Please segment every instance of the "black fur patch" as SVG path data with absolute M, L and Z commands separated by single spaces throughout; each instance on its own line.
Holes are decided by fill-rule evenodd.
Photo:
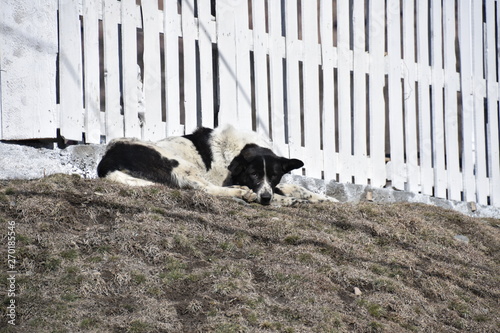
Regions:
M 172 180 L 172 170 L 179 165 L 179 161 L 172 159 L 168 159 L 164 157 L 157 151 L 149 147 L 143 145 L 126 142 L 117 142 L 108 149 L 98 166 L 97 171 L 99 177 L 104 177 L 108 174 L 114 171 L 121 171 L 134 177 L 168 185 L 175 186 L 175 184 Z
M 214 130 L 207 128 L 201 127 L 191 134 L 183 136 L 185 138 L 191 141 L 195 147 L 202 159 L 205 165 L 207 171 L 211 169 L 213 158 L 210 142 L 211 134 Z

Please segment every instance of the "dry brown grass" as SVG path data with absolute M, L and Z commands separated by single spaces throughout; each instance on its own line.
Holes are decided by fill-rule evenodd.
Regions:
M 130 188 L 98 180 L 83 180 L 78 177 L 58 175 L 35 181 L 0 181 L 0 239 L 5 243 L 8 221 L 16 221 L 18 268 L 18 327 L 7 327 L 3 317 L 0 332 L 441 332 L 499 332 L 500 267 L 500 221 L 492 219 L 473 219 L 455 212 L 418 204 L 330 204 L 280 208 L 240 204 L 230 199 L 219 199 L 198 192 L 173 190 L 162 187 Z M 5 305 L 6 269 L 0 270 L 0 291 Z M 471 241 L 467 244 L 454 239 L 458 234 L 467 236 Z M 354 295 L 354 287 L 361 289 L 362 295 Z M 6 257 L 6 249 L 3 245 L 1 257 Z

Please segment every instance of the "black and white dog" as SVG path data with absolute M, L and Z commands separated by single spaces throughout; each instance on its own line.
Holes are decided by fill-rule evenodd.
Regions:
M 336 202 L 337 200 L 314 193 L 296 185 L 279 184 L 283 175 L 304 165 L 302 161 L 277 156 L 270 148 L 270 144 L 254 132 L 242 132 L 231 126 L 213 129 L 199 128 L 192 134 L 179 137 L 170 137 L 155 143 L 146 142 L 133 139 L 119 139 L 111 141 L 97 169 L 99 177 L 105 177 L 114 181 L 135 186 L 144 186 L 156 184 L 164 184 L 170 187 L 200 189 L 212 195 L 238 197 L 250 202 L 255 201 L 267 206 L 272 202 L 279 205 L 291 205 L 298 202 L 320 202 L 327 201 Z

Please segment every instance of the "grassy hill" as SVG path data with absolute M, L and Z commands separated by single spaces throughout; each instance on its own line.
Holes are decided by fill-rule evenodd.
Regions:
M 284 208 L 242 204 L 230 199 L 212 197 L 196 191 L 181 191 L 162 187 L 130 188 L 99 180 L 86 180 L 73 176 L 57 175 L 34 181 L 0 181 L 0 238 L 3 245 L 0 253 L 4 259 L 0 273 L 0 293 L 4 312 L 11 299 L 8 295 L 7 240 L 9 221 L 15 221 L 16 243 L 16 326 L 7 325 L 5 316 L 0 324 L 0 332 L 397 332 L 500 332 L 500 220 L 471 218 L 452 211 L 419 204 L 377 204 L 373 203 L 304 205 Z

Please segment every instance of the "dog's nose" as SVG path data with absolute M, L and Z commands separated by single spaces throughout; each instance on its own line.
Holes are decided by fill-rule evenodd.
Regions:
M 260 196 L 260 203 L 264 205 L 269 205 L 271 201 L 272 197 L 272 193 L 266 192 Z

